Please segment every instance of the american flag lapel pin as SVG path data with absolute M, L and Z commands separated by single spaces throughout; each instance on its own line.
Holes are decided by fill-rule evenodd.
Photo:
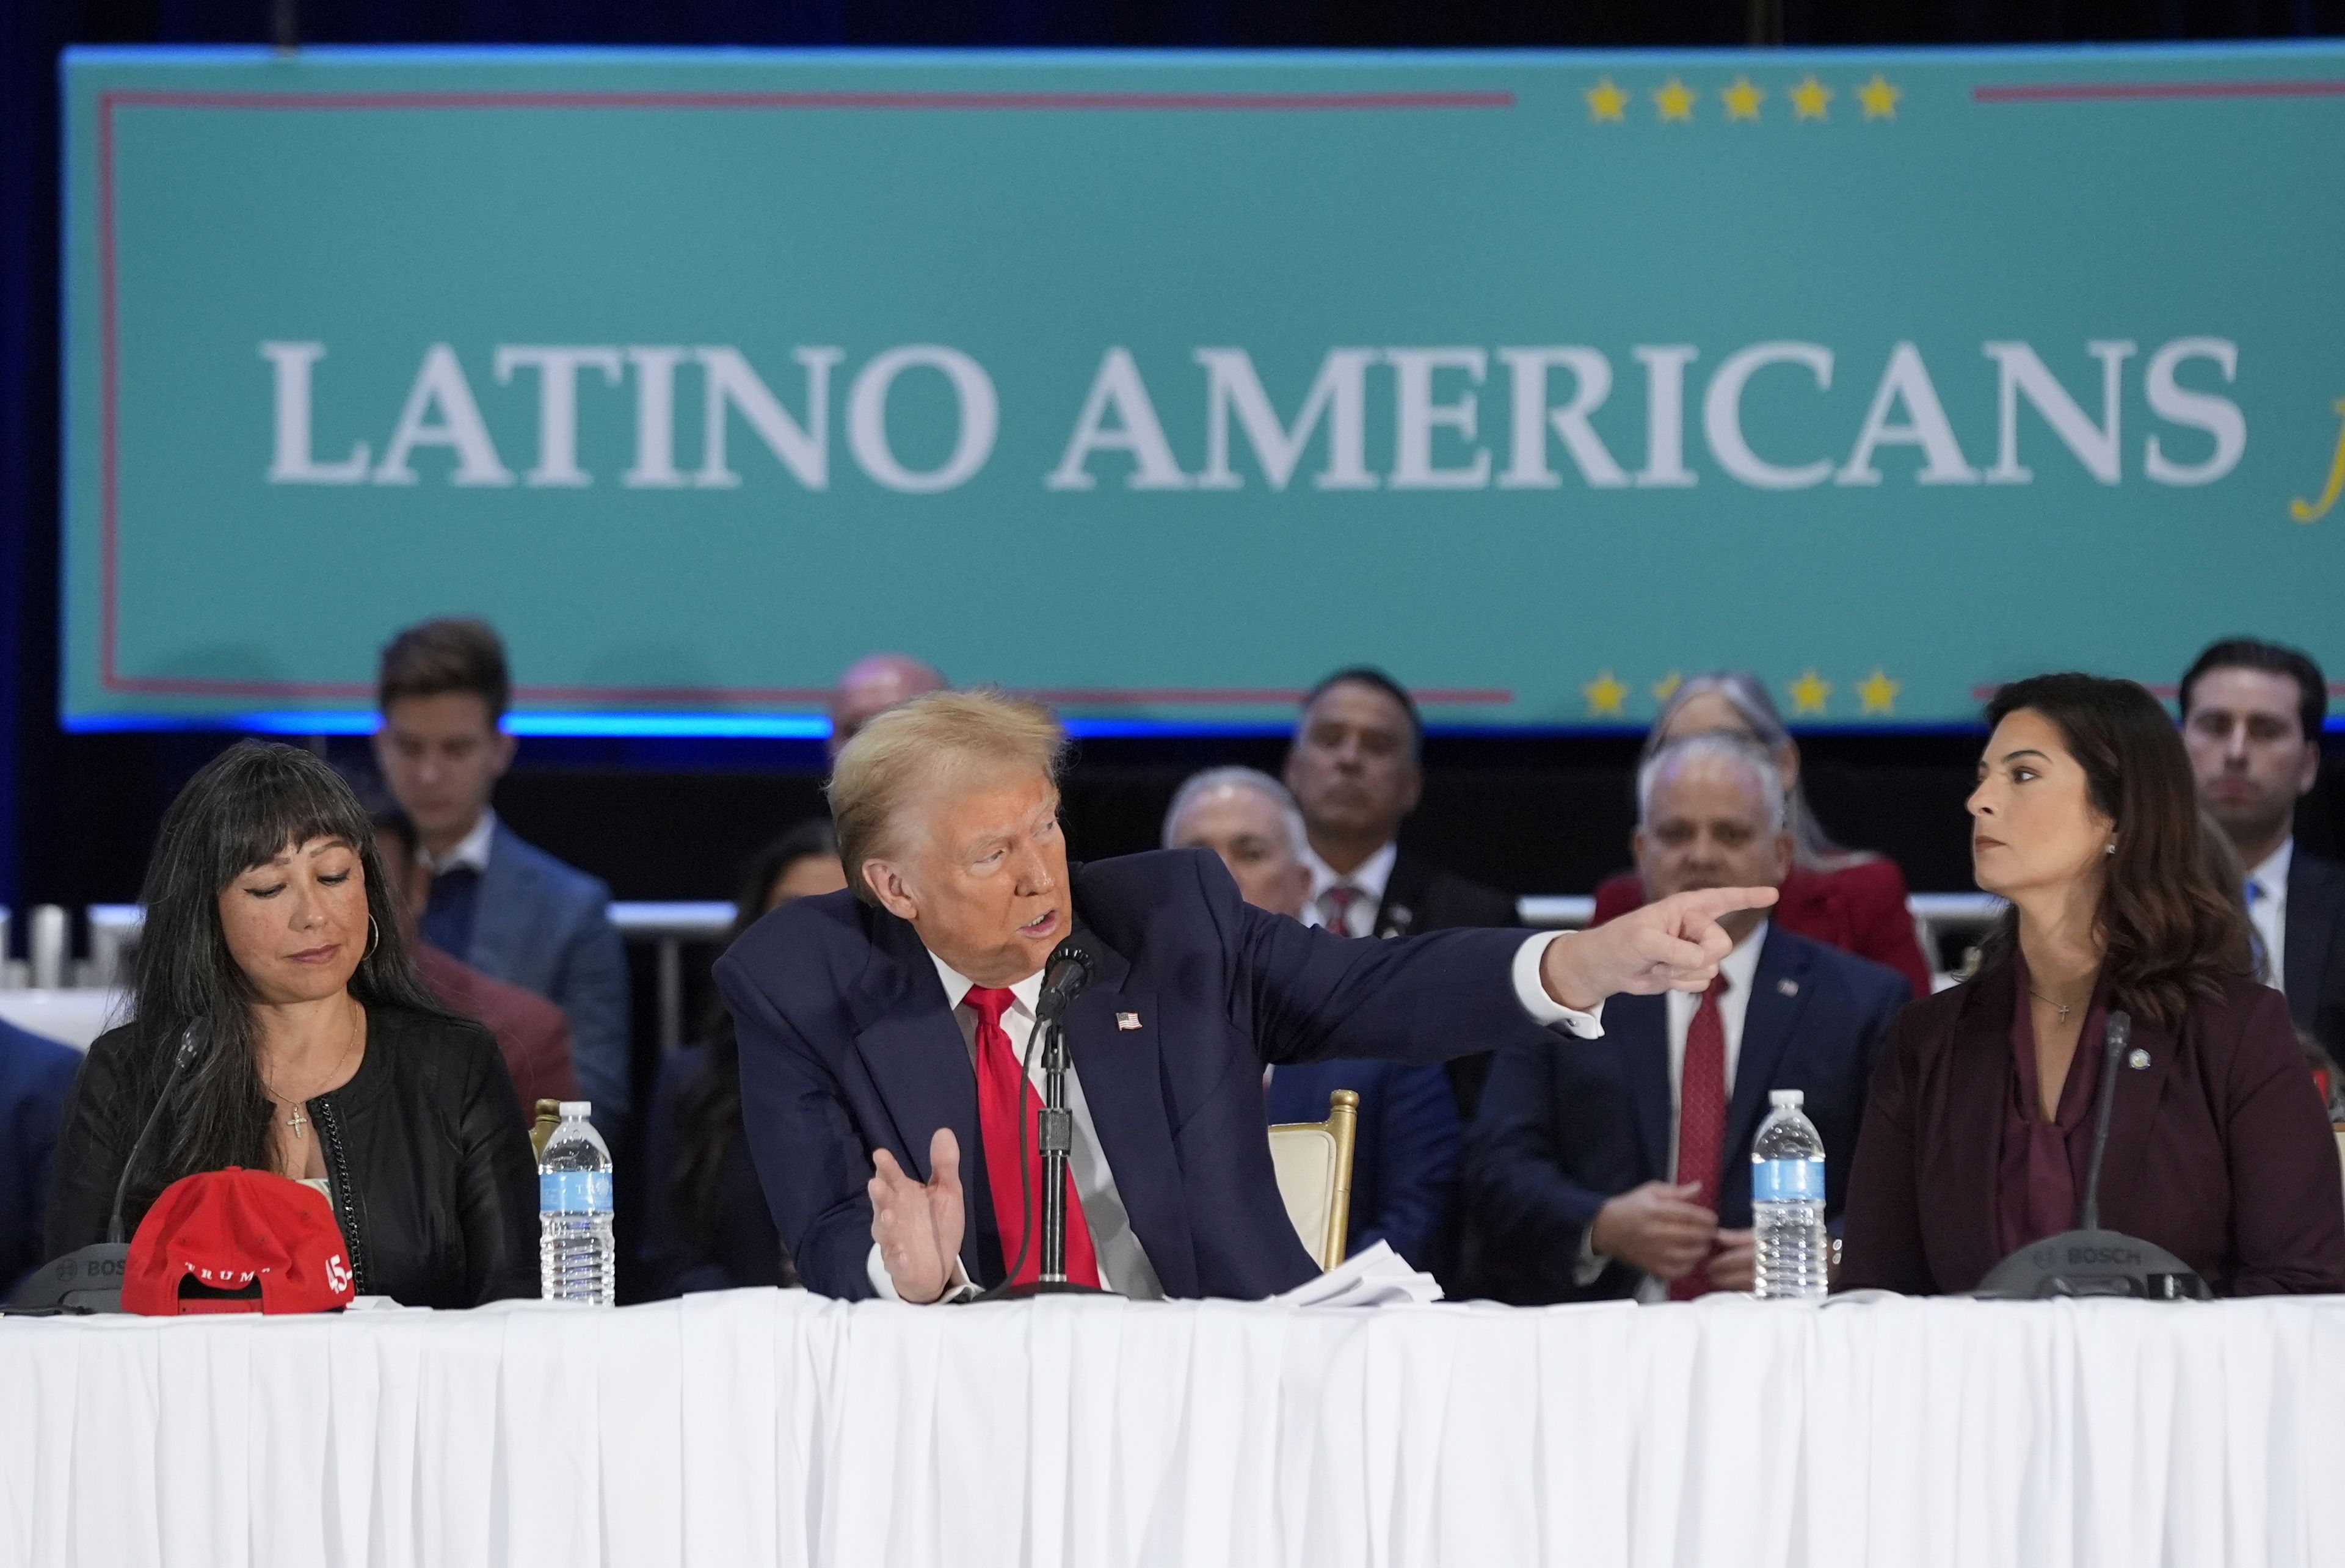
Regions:
M 1119 1011 L 1116 1015 L 1117 1028 L 1121 1031 L 1138 1031 L 1143 1027 L 1137 1012 Z

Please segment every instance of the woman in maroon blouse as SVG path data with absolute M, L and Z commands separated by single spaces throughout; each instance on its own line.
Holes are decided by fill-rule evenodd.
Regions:
M 1968 1290 L 2004 1256 L 2074 1225 L 2090 1153 L 2107 1013 L 2131 1014 L 2133 1047 L 2118 1065 L 2101 1193 L 2102 1224 L 2167 1247 L 2225 1295 L 2345 1291 L 2345 1200 L 2337 1148 L 2279 994 L 2252 982 L 2244 915 L 2206 862 L 2189 763 L 2163 706 L 2134 683 L 2056 673 L 2003 687 L 1987 711 L 1993 728 L 1970 803 L 1977 885 L 2012 903 L 1974 980 L 1906 1007 L 1873 1084 L 1852 1170 L 1841 1285 L 1921 1294 Z

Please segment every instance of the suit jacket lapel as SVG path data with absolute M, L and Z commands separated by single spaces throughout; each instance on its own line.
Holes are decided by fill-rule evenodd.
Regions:
M 984 1189 L 980 1155 L 975 1078 L 967 1047 L 931 959 L 909 924 L 884 913 L 873 912 L 873 949 L 868 966 L 851 996 L 857 1050 L 870 1073 L 894 1128 L 894 1149 L 906 1169 L 923 1181 L 932 1179 L 929 1144 L 937 1128 L 950 1128 L 959 1147 L 966 1211 L 961 1257 L 972 1280 L 981 1278 L 978 1198 Z
M 2320 996 L 2322 966 L 2328 956 L 2340 905 L 2345 903 L 2345 877 L 2335 876 L 2329 866 L 2306 855 L 2300 846 L 2291 858 L 2284 938 L 2282 979 L 2292 1016 L 2299 1028 L 2309 1028 L 2315 1020 Z
M 1645 1168 L 1664 1181 L 1675 1179 L 1670 1165 L 1670 1126 L 1675 1108 L 1670 1079 L 1667 1003 L 1664 996 L 1622 996 L 1607 1004 L 1607 1036 L 1615 1036 Z M 1585 1048 L 1568 1039 L 1558 1047 L 1563 1049 Z
M 2137 1017 L 2132 1024 L 2131 1045 L 2110 1070 L 2106 1063 L 2106 1037 L 2079 1040 L 2078 1056 L 2088 1050 L 2100 1056 L 2105 1068 L 2117 1076 L 2100 1184 L 2102 1224 L 2108 1228 L 2112 1206 L 2123 1210 L 2130 1195 L 2142 1191 L 2149 1134 L 2171 1066 L 2178 1054 L 2178 1038 Z M 2093 1116 L 2096 1118 L 2100 1090 L 2096 1088 Z M 2077 1191 L 2080 1206 L 2086 1193 Z
M 1426 866 L 1406 848 L 1398 848 L 1371 931 L 1378 936 L 1406 936 L 1415 929 L 1421 917 L 1421 906 L 1427 879 Z
M 1975 983 L 1954 1024 L 1947 1061 L 1946 1108 L 1939 1137 L 1927 1142 L 1920 1203 L 1933 1217 L 1924 1227 L 1946 1237 L 1944 1276 L 1980 1278 L 2002 1258 L 1996 1205 L 1996 1169 L 2012 1083 L 2010 1036 L 2017 991 L 2012 966 L 2006 962 Z
M 1153 1270 L 1170 1297 L 1192 1297 L 1199 1294 L 1193 1243 L 1158 1060 L 1167 1043 L 1158 1025 L 1152 992 L 1132 986 L 1130 961 L 1079 923 L 1076 937 L 1092 955 L 1097 970 L 1091 986 L 1068 1009 L 1064 1026 L 1071 1059 L 1121 1201 Z M 1141 1022 L 1138 1029 L 1122 1028 L 1117 1015 L 1131 1014 Z
M 1748 1150 L 1769 1108 L 1768 1095 L 1780 1065 L 1796 1034 L 1796 1024 L 1808 1000 L 1808 954 L 1780 939 L 1777 928 L 1771 926 L 1762 944 L 1746 1008 L 1727 1123 L 1725 1150 L 1731 1166 L 1735 1149 Z
M 528 903 L 522 891 L 532 873 L 509 852 L 510 831 L 500 820 L 492 830 L 487 863 L 476 884 L 468 952 L 456 956 L 493 975 L 506 976 L 517 972 L 516 956 L 509 951 L 514 933 L 508 910 Z

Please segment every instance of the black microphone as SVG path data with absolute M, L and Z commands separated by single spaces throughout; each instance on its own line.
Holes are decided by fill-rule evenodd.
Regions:
M 121 1311 L 120 1298 L 129 1249 L 124 1239 L 126 1204 L 131 1179 L 182 1077 L 200 1054 L 206 1039 L 202 1023 L 194 1021 L 182 1033 L 157 1101 L 131 1146 L 116 1189 L 105 1241 L 88 1244 L 43 1266 L 25 1280 L 4 1310 L 34 1313 Z
M 1061 944 L 1052 954 L 1046 967 L 1035 1010 L 1038 1026 L 1056 1021 L 1095 978 L 1096 966 L 1087 950 L 1071 939 Z
M 2099 1229 L 2098 1191 L 2108 1133 L 2117 1066 L 2130 1038 L 2130 1017 L 2127 1012 L 2112 1011 L 2106 1025 L 2106 1046 L 2102 1077 L 2097 1098 L 2096 1128 L 2077 1225 L 2080 1231 Z
M 2111 1012 L 2106 1027 L 2103 1078 L 2097 1094 L 2097 1122 L 2076 1229 L 2027 1245 L 1995 1265 L 1972 1294 L 1982 1299 L 2026 1300 L 2085 1296 L 2115 1296 L 2155 1300 L 2210 1300 L 2211 1292 L 2204 1280 L 2171 1252 L 2147 1240 L 2100 1228 L 2098 1195 L 2118 1068 L 2131 1037 L 2131 1019 L 2126 1012 Z
M 123 1244 L 127 1199 L 133 1174 L 181 1077 L 199 1055 L 204 1038 L 203 1025 L 198 1021 L 190 1023 L 184 1030 L 158 1098 L 130 1149 L 118 1180 L 110 1211 L 107 1240 L 111 1244 Z

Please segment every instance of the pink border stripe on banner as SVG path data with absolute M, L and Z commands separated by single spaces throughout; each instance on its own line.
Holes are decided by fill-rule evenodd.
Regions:
M 2309 80 L 2031 84 L 1974 86 L 1973 96 L 1979 103 L 2208 100 L 2345 96 L 2345 80 Z
M 1511 109 L 1515 95 L 1503 91 L 1293 94 L 1203 93 L 992 93 L 841 92 L 703 93 L 581 92 L 275 94 L 117 89 L 100 94 L 98 110 L 98 210 L 102 355 L 102 537 L 101 682 L 105 690 L 162 695 L 371 701 L 371 684 L 125 675 L 118 670 L 118 401 L 114 154 L 114 113 L 125 107 L 303 110 L 652 108 L 655 109 L 1318 112 Z M 522 686 L 515 693 L 524 701 L 551 703 L 820 704 L 831 694 L 824 688 Z M 1304 694 L 1297 689 L 1085 689 L 1032 693 L 1046 701 L 1081 705 L 1292 705 Z M 1434 705 L 1503 705 L 1513 702 L 1512 692 L 1483 689 L 1419 691 L 1418 701 Z

